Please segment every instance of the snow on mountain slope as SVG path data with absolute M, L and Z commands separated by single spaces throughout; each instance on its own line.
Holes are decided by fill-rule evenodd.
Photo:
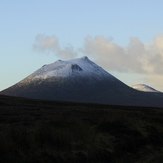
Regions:
M 135 90 L 125 84 L 118 79 L 107 72 L 102 68 L 91 61 L 86 57 L 65 61 L 59 60 L 51 64 L 45 65 L 27 77 L 23 80 L 8 88 L 0 92 L 0 94 L 5 95 L 23 97 L 46 100 L 65 101 L 78 102 L 103 104 L 120 105 L 143 106 L 152 106 L 163 107 L 163 94 L 150 92 L 150 93 Z
M 131 87 L 137 90 L 147 92 L 160 92 L 155 89 L 147 85 L 143 84 L 136 84 L 138 85 L 134 85 Z
M 49 64 L 43 66 L 32 74 L 20 82 L 19 84 L 27 84 L 33 81 L 38 80 L 44 80 L 52 78 L 54 79 L 65 78 L 73 78 L 73 77 L 77 79 L 78 78 L 86 78 L 94 80 L 103 80 L 106 78 L 112 81 L 118 80 L 113 76 L 104 70 L 104 69 L 97 65 L 93 62 L 87 57 L 85 55 L 85 57 L 74 59 L 66 61 L 59 60 L 53 63 Z
M 108 103 L 109 100 L 111 104 L 112 103 L 118 103 L 115 101 L 124 101 L 120 96 L 125 93 L 126 95 L 132 91 L 129 87 L 119 80 L 107 72 L 102 68 L 91 61 L 87 57 L 79 58 L 67 61 L 63 61 L 59 60 L 51 64 L 45 65 L 43 66 L 32 74 L 27 77 L 23 80 L 8 88 L 2 91 L 1 93 L 6 95 L 24 97 L 32 98 L 53 100 L 64 101 L 93 102 L 102 103 Z

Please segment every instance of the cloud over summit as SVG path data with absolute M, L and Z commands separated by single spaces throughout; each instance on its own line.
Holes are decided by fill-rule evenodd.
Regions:
M 42 34 L 36 35 L 35 41 L 33 46 L 35 50 L 44 53 L 48 53 L 53 54 L 62 59 L 69 59 L 77 57 L 82 55 L 86 55 L 91 58 L 92 58 L 99 64 L 105 68 L 111 70 L 119 72 L 128 72 L 144 74 L 156 74 L 160 75 L 163 74 L 163 67 L 162 69 L 163 61 L 163 35 L 158 36 L 154 39 L 148 44 L 143 42 L 138 38 L 134 37 L 130 39 L 128 44 L 126 47 L 119 45 L 121 44 L 116 43 L 112 40 L 102 36 L 98 36 L 94 37 L 88 36 L 84 39 L 84 43 L 81 47 L 75 48 L 70 45 L 66 47 L 62 48 L 60 44 L 59 39 L 55 36 L 49 36 Z
M 84 52 L 96 59 L 100 65 L 102 65 L 106 68 L 108 68 L 115 71 L 122 72 L 129 72 L 142 73 L 153 74 L 153 73 L 157 74 L 161 74 L 163 73 L 163 69 L 161 68 L 163 64 L 163 36 L 159 36 L 154 39 L 151 44 L 146 44 L 141 41 L 137 38 L 135 37 L 130 39 L 130 40 L 127 46 L 125 47 L 113 42 L 113 41 L 106 38 L 104 37 L 98 36 L 96 37 L 88 37 L 85 39 L 84 48 L 83 47 Z

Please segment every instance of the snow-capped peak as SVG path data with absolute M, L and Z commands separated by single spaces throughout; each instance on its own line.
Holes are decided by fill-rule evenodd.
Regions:
M 45 79 L 55 77 L 63 77 L 76 76 L 74 77 L 81 76 L 86 76 L 93 77 L 97 79 L 102 79 L 105 77 L 115 78 L 110 74 L 108 73 L 103 69 L 90 60 L 89 59 L 88 57 L 84 56 L 85 57 L 69 60 L 67 61 L 59 60 L 53 63 L 46 65 L 43 66 L 38 70 L 28 77 L 33 80 L 36 79 Z
M 133 88 L 140 91 L 149 92 L 160 92 L 155 89 L 145 84 L 135 84 L 137 85 L 133 85 L 132 88 Z

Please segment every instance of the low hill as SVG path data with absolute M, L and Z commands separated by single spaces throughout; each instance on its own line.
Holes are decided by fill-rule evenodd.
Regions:
M 135 84 L 137 85 L 133 85 L 132 88 L 133 88 L 140 91 L 147 92 L 153 92 L 157 93 L 161 92 L 153 88 L 152 87 L 145 84 Z

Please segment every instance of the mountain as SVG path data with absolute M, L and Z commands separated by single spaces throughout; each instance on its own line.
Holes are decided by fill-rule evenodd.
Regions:
M 140 91 L 149 92 L 159 92 L 159 91 L 145 84 L 135 84 L 137 85 L 133 85 L 132 88 L 133 88 Z
M 7 89 L 2 91 L 0 94 L 30 98 L 47 100 L 60 101 L 78 102 L 91 103 L 108 104 L 113 105 L 123 105 L 146 106 L 155 106 L 159 107 L 163 106 L 163 95 L 160 93 L 151 93 L 141 92 L 131 88 L 107 72 L 102 68 L 90 60 L 86 56 L 81 58 L 73 59 L 74 60 L 65 61 L 59 60 L 51 64 L 45 65 L 23 80 Z

